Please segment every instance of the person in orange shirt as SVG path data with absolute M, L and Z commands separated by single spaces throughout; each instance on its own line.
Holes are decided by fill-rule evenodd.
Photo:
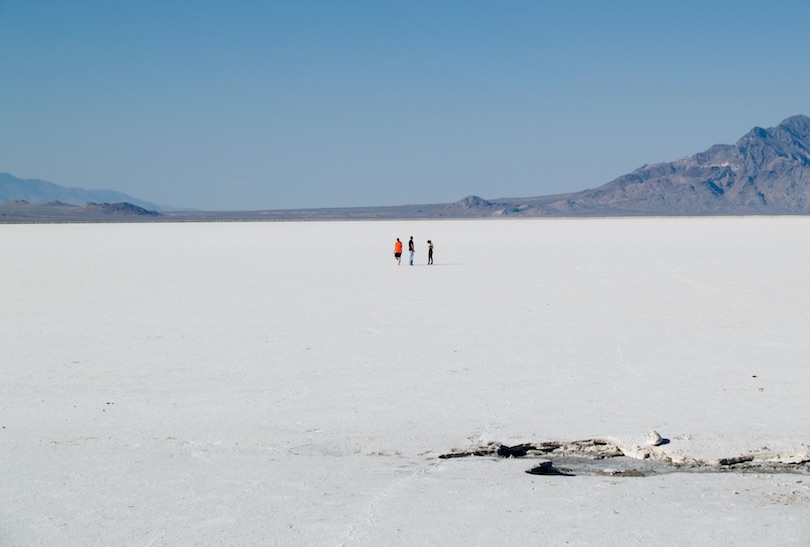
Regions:
M 402 243 L 398 237 L 397 239 L 394 248 L 394 255 L 397 261 L 397 263 L 399 266 L 401 261 L 402 247 Z

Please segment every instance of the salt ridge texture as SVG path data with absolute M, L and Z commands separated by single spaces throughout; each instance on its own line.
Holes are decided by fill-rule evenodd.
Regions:
M 810 361 L 810 218 L 746 218 L 65 225 L 9 225 L 0 227 L 1 371 L 0 396 L 0 545 L 239 545 L 600 544 L 806 544 L 810 539 L 810 482 L 806 475 L 680 473 L 644 478 L 527 476 L 529 461 L 486 458 L 441 461 L 439 454 L 496 443 L 605 438 L 627 448 L 644 445 L 651 429 L 668 439 L 666 454 L 710 460 L 758 452 L 799 459 L 808 451 Z M 417 241 L 416 266 L 395 265 L 394 239 Z M 427 267 L 427 238 L 435 243 L 435 265 Z

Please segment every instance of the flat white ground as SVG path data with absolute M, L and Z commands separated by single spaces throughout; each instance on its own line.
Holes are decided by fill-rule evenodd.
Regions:
M 488 443 L 606 438 L 632 448 L 654 429 L 671 442 L 660 449 L 676 457 L 714 459 L 759 452 L 790 460 L 807 456 L 810 431 L 810 218 L 742 218 L 168 224 L 0 225 L 0 545 L 425 545 L 612 544 L 797 545 L 810 543 L 810 476 L 798 474 L 674 473 L 649 477 L 537 476 L 525 474 L 532 460 L 488 458 L 438 459 L 444 453 Z M 395 237 L 417 241 L 416 266 L 396 265 L 392 252 Z M 435 241 L 435 266 L 426 266 L 426 239 Z

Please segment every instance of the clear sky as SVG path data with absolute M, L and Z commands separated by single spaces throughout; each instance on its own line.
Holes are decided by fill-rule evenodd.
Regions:
M 755 126 L 770 127 L 795 114 L 810 115 L 810 0 L 663 1 L 297 0 L 280 1 L 172 0 L 0 0 L 0 172 L 91 189 L 114 189 L 157 204 L 214 210 L 389 205 L 452 202 L 472 193 L 486 198 L 538 196 L 593 188 L 648 163 L 676 160 L 719 143 L 732 143 Z

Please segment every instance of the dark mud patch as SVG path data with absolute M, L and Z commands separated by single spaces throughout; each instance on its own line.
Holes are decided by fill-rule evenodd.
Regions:
M 803 453 L 777 455 L 769 453 L 749 454 L 712 460 L 704 460 L 677 454 L 670 454 L 658 447 L 642 450 L 637 448 L 628 454 L 614 441 L 602 439 L 587 439 L 575 441 L 553 441 L 534 443 L 526 443 L 510 446 L 499 443 L 492 443 L 474 448 L 454 450 L 438 457 L 444 459 L 467 457 L 519 458 L 542 460 L 525 472 L 535 475 L 555 475 L 559 476 L 596 475 L 620 477 L 641 477 L 678 472 L 699 472 L 779 473 L 810 474 L 810 455 Z

